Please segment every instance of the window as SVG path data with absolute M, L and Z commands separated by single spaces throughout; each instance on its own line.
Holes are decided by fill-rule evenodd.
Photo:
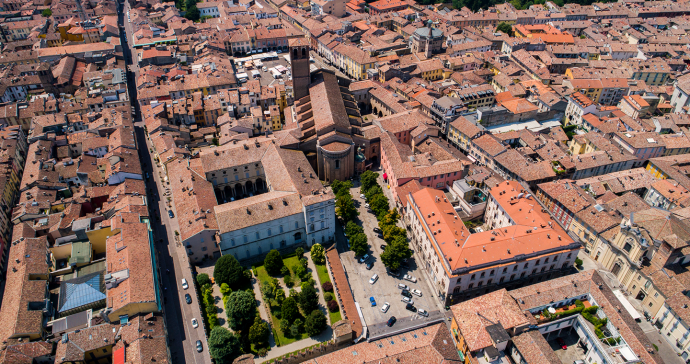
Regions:
M 270 228 L 267 230 L 268 237 L 269 236 L 273 235 L 272 234 L 272 232 Z
M 519 266 L 515 265 L 513 271 L 517 271 L 518 267 Z
M 231 239 L 231 245 L 234 246 L 235 246 L 235 240 L 233 239 Z
M 470 283 L 468 287 L 468 289 L 472 289 L 474 285 L 473 283 Z
M 247 243 L 248 241 L 248 236 L 246 235 L 243 236 L 244 243 Z
M 340 169 L 340 160 L 336 160 L 335 163 L 335 167 L 336 169 Z
M 480 281 L 478 284 L 478 288 L 479 287 L 483 286 L 483 282 Z
M 283 233 L 283 227 L 281 224 L 279 227 L 279 232 L 282 233 Z
M 538 259 L 535 263 L 535 265 L 539 265 L 540 264 L 540 260 Z
M 659 295 L 658 292 L 654 294 L 654 298 L 658 298 Z
M 476 276 L 476 274 L 473 274 L 470 279 L 471 281 L 474 280 L 475 280 Z
M 545 264 L 549 262 L 549 258 L 547 258 L 549 257 L 545 258 L 544 262 Z
M 503 282 L 505 278 L 506 277 L 501 277 L 499 281 L 499 284 L 503 283 Z
M 297 222 L 295 222 L 295 228 L 298 229 L 299 227 L 299 223 Z
M 507 268 L 504 268 L 502 273 L 507 273 Z
M 490 276 L 494 276 L 495 270 L 491 270 L 490 272 Z
M 260 235 L 258 231 L 256 233 L 256 239 L 260 239 Z
M 627 253 L 631 253 L 630 252 L 632 248 L 631 244 L 627 243 L 626 242 L 623 248 Z
M 480 274 L 480 278 L 484 278 L 485 274 L 485 272 L 483 272 Z

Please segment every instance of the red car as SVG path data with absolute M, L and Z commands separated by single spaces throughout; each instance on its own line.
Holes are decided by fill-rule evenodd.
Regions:
M 558 344 L 560 345 L 563 350 L 566 350 L 567 348 L 567 346 L 564 341 L 563 338 L 559 337 L 556 339 Z

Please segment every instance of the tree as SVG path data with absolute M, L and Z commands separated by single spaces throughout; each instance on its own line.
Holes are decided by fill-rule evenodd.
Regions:
M 250 327 L 248 337 L 251 343 L 255 344 L 264 344 L 268 342 L 269 334 L 270 333 L 268 324 L 261 319 L 260 316 L 255 316 L 254 324 Z
M 500 31 L 510 36 L 514 35 L 513 34 L 513 30 L 511 25 L 507 23 L 503 22 L 502 22 L 497 26 L 496 30 L 499 31 Z
M 244 270 L 235 257 L 231 255 L 223 255 L 218 260 L 214 268 L 213 276 L 217 285 L 218 284 L 227 283 L 230 288 L 236 289 L 245 282 L 245 277 L 243 273 Z
M 281 315 L 282 319 L 287 320 L 289 324 L 295 320 L 300 315 L 296 300 L 291 297 L 287 297 L 283 302 L 281 308 Z
M 324 247 L 317 243 L 313 245 L 312 244 L 311 253 L 310 251 L 311 258 L 315 265 L 316 264 L 325 264 L 325 254 Z
M 378 218 L 382 218 L 389 209 L 389 202 L 387 198 L 382 194 L 380 194 L 373 197 L 369 204 L 371 209 Z
M 366 191 L 370 189 L 372 186 L 379 184 L 377 182 L 378 174 L 369 170 L 363 173 L 360 177 L 361 185 L 361 189 L 362 191 Z
M 326 318 L 322 311 L 317 309 L 307 316 L 305 320 L 305 325 L 304 323 L 306 333 L 310 336 L 314 336 L 320 333 L 325 329 L 327 322 Z
M 264 266 L 269 275 L 274 276 L 279 275 L 283 266 L 283 262 L 282 258 L 280 254 L 277 250 L 273 249 L 267 255 L 264 261 Z
M 50 9 L 44 9 L 42 12 L 42 16 L 47 18 L 48 17 L 52 16 L 52 10 Z
M 333 291 L 333 287 L 332 283 L 328 281 L 328 282 L 323 283 L 322 286 L 323 291 L 327 292 L 331 292 Z
M 376 184 L 364 192 L 367 201 L 371 201 L 375 196 L 379 194 L 383 194 L 383 191 L 381 187 L 377 184 Z
M 306 272 L 307 271 L 305 267 L 301 265 L 298 265 L 294 267 L 293 268 L 296 276 L 302 278 Z
M 406 240 L 406 230 L 396 225 L 384 225 L 382 228 L 382 233 L 386 242 L 390 244 L 397 238 L 395 237 L 400 237 Z
M 331 185 L 331 187 L 336 197 L 337 198 L 338 198 L 343 195 L 350 194 L 350 190 L 353 186 L 351 181 L 344 181 L 335 180 Z
M 359 225 L 352 221 L 348 221 L 344 229 L 346 234 L 351 237 L 355 235 L 360 233 L 364 233 L 364 232 L 363 228 Z
M 196 275 L 196 280 L 200 287 L 202 287 L 206 285 L 207 284 L 211 284 L 211 281 L 208 275 L 209 274 L 203 273 Z
M 220 286 L 220 291 L 223 296 L 228 296 L 231 292 L 232 294 L 232 289 L 229 287 L 227 283 L 222 283 Z
M 231 363 L 235 358 L 241 354 L 240 347 L 240 343 L 238 337 L 222 326 L 216 326 L 211 331 L 208 341 L 210 355 L 218 362 L 225 363 Z
M 332 300 L 327 302 L 327 305 L 330 312 L 336 312 L 339 310 L 339 306 L 336 300 Z
M 189 20 L 194 21 L 196 21 L 200 19 L 200 13 L 196 5 L 194 5 L 186 9 L 185 15 L 184 17 Z
M 295 320 L 293 324 L 290 328 L 290 333 L 291 331 L 292 336 L 296 337 L 299 336 L 302 331 L 303 327 L 303 323 L 301 319 L 300 320 L 299 318 Z
M 357 256 L 365 255 L 368 249 L 367 237 L 364 233 L 360 233 L 355 235 L 350 238 L 350 246 L 352 251 L 354 251 Z
M 279 325 L 281 331 L 285 334 L 287 333 L 290 327 L 290 325 L 289 321 L 285 319 L 281 319 Z
M 401 260 L 411 257 L 411 253 L 408 245 L 404 239 L 396 238 L 385 250 L 381 255 L 381 260 L 385 267 L 391 270 L 397 270 L 400 266 Z
M 301 292 L 299 294 L 298 299 L 298 303 L 303 312 L 311 312 L 318 308 L 319 298 L 318 294 L 316 290 L 313 286 L 309 285 L 310 286 L 303 287 Z
M 360 214 L 355 207 L 351 195 L 342 195 L 336 202 L 336 214 L 345 222 L 353 220 Z
M 298 247 L 295 251 L 296 254 L 298 258 L 302 258 L 302 257 L 304 254 L 304 248 L 300 247 Z
M 395 209 L 390 209 L 387 214 L 384 215 L 384 216 L 379 223 L 379 226 L 382 230 L 384 226 L 392 226 L 396 225 L 400 217 L 399 213 L 398 213 L 397 209 L 393 208 Z
M 227 305 L 225 307 L 231 328 L 236 331 L 246 327 L 252 322 L 253 318 L 256 314 L 256 300 L 252 295 L 246 291 L 235 291 L 230 294 Z

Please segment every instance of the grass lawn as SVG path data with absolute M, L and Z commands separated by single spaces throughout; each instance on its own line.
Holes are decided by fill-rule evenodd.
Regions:
M 321 265 L 315 264 L 319 280 L 322 286 L 325 282 L 330 282 L 330 278 L 327 269 L 326 265 Z M 340 321 L 342 319 L 340 311 L 336 312 L 331 312 L 328 310 L 331 325 L 336 322 Z
M 295 287 L 300 285 L 301 281 L 297 276 L 294 271 L 295 267 L 300 264 L 299 260 L 297 256 L 293 256 L 283 259 L 283 261 L 284 265 L 288 267 L 292 275 L 293 281 L 295 283 Z
M 331 325 L 341 320 L 342 319 L 340 311 L 336 312 L 330 312 L 329 310 L 329 316 Z
M 280 320 L 275 316 L 273 312 L 270 312 L 272 322 L 271 326 L 275 332 L 274 337 L 275 341 L 281 346 L 310 337 L 305 333 L 301 333 L 298 337 L 286 336 L 280 329 Z M 259 281 L 260 286 L 262 286 L 264 281 L 270 281 L 272 278 L 267 272 L 263 265 L 255 267 L 256 276 Z M 294 256 L 284 260 L 284 264 L 291 269 L 291 265 L 299 264 L 299 260 Z
M 317 272 L 320 285 L 322 285 L 326 282 L 330 282 L 329 274 L 328 273 L 327 268 L 325 265 L 321 265 L 315 264 Z

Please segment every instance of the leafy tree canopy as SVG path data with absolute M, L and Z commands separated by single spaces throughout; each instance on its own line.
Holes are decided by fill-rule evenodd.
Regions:
M 225 307 L 231 328 L 236 331 L 246 327 L 251 324 L 256 313 L 256 302 L 253 295 L 246 291 L 235 291 L 230 294 L 226 307 Z
M 325 252 L 324 247 L 317 243 L 313 245 L 312 244 L 311 253 L 311 257 L 312 261 L 316 264 L 325 264 Z
M 223 255 L 216 263 L 213 274 L 216 284 L 228 283 L 229 288 L 236 289 L 244 283 L 245 277 L 243 273 L 244 269 L 239 263 L 235 257 L 231 255 Z
M 208 339 L 209 351 L 212 357 L 216 359 L 219 362 L 226 363 L 230 363 L 241 354 L 240 347 L 240 343 L 238 337 L 222 326 L 217 326 L 212 329 Z
M 280 254 L 277 250 L 273 249 L 267 255 L 264 261 L 264 266 L 269 274 L 273 276 L 279 275 L 283 266 L 283 262 L 282 258 Z

